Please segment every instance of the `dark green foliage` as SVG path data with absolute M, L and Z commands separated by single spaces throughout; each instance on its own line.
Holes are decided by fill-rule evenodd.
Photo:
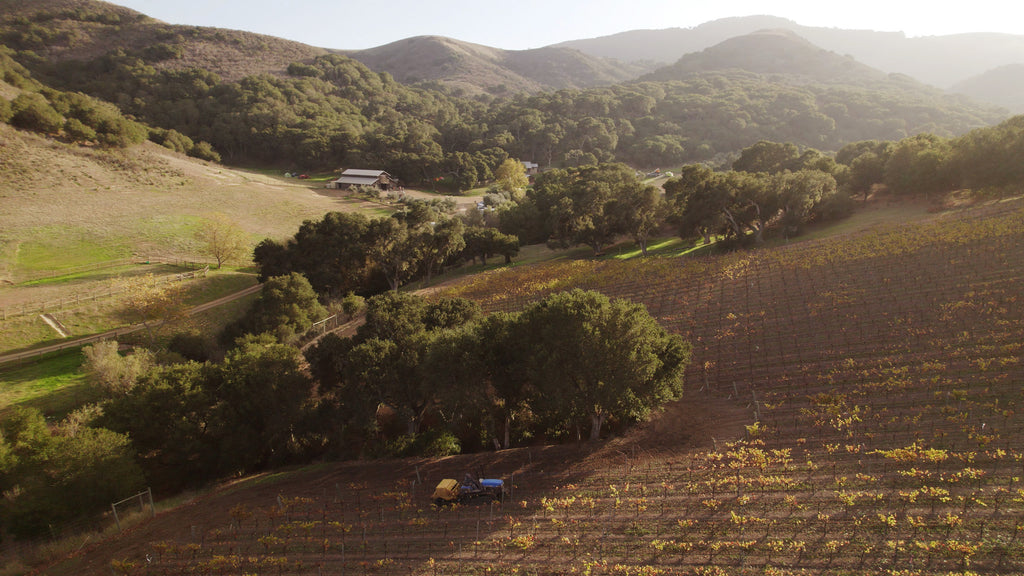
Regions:
M 311 373 L 320 386 L 320 393 L 329 393 L 342 384 L 342 377 L 348 352 L 352 348 L 353 342 L 350 338 L 342 338 L 333 332 L 326 335 L 304 353 L 309 364 Z
M 293 63 L 288 66 L 287 71 L 289 75 L 293 76 L 314 77 L 318 77 L 322 75 L 321 70 L 314 66 L 298 63 Z
M 750 242 L 761 242 L 769 228 L 776 227 L 787 237 L 798 234 L 805 223 L 817 218 L 838 218 L 849 214 L 848 193 L 838 190 L 836 179 L 830 172 L 817 169 L 802 168 L 792 172 L 788 167 L 772 175 L 765 172 L 754 173 L 737 171 L 717 173 L 704 166 L 685 166 L 678 175 L 665 183 L 669 222 L 677 226 L 680 236 L 685 239 L 700 235 L 706 244 L 710 244 L 714 235 L 726 236 L 728 246 L 744 245 Z M 839 171 L 834 165 L 821 161 L 816 152 L 797 155 L 795 150 L 779 147 L 784 153 L 774 158 L 771 163 L 780 161 L 796 168 L 805 163 Z
M 217 382 L 217 368 L 213 365 L 190 362 L 155 369 L 133 387 L 128 394 L 114 399 L 104 407 L 104 413 L 97 424 L 129 436 L 140 457 L 140 463 L 149 481 L 157 488 L 178 489 L 188 486 L 198 486 L 217 475 L 218 439 L 210 427 L 210 412 L 214 399 L 212 383 Z
M 300 449 L 294 443 L 294 433 L 305 418 L 306 406 L 312 393 L 312 383 L 300 367 L 298 350 L 279 344 L 267 338 L 250 337 L 228 354 L 215 380 L 216 386 L 211 392 L 216 402 L 212 409 L 210 417 L 211 434 L 219 439 L 219 470 L 228 473 L 250 472 L 289 462 Z
M 939 193 L 949 192 L 957 187 L 957 177 L 950 162 L 951 152 L 950 142 L 932 134 L 924 134 L 902 140 L 895 144 L 886 163 L 884 181 L 890 191 L 900 195 Z
M 341 306 L 343 313 L 351 319 L 365 308 L 365 299 L 362 297 L 350 292 L 341 301 Z
M 662 193 L 658 188 L 638 182 L 633 182 L 625 185 L 620 189 L 611 205 L 608 209 L 616 221 L 616 228 L 630 235 L 641 249 L 642 256 L 647 256 L 647 246 L 649 238 L 662 224 L 666 209 Z
M 64 119 L 40 93 L 21 93 L 11 103 L 11 125 L 22 129 L 51 134 L 56 133 L 64 126 Z
M 28 87 L 42 91 L 22 92 L 0 112 L 0 118 L 19 128 L 51 135 L 61 135 L 72 142 L 89 143 L 94 142 L 113 147 L 124 147 L 141 142 L 145 137 L 147 132 L 145 127 L 123 116 L 116 107 L 81 93 L 61 92 L 31 85 Z M 14 79 L 20 77 L 16 71 L 8 69 L 6 73 Z
M 37 82 L 32 80 L 30 72 L 21 64 L 14 59 L 15 52 L 6 46 L 0 45 L 0 79 L 9 84 L 17 88 L 36 91 L 42 86 Z
M 446 215 L 453 205 L 447 201 L 412 201 L 390 217 L 382 217 L 371 220 L 358 213 L 328 213 L 321 221 L 305 221 L 287 246 L 266 239 L 255 248 L 254 259 L 260 270 L 260 279 L 295 271 L 305 274 L 317 292 L 326 296 L 335 296 L 346 293 L 371 294 L 383 291 L 383 282 L 394 291 L 414 277 L 424 277 L 427 281 L 464 247 L 462 221 Z
M 199 332 L 180 332 L 173 335 L 167 345 L 168 351 L 178 355 L 187 361 L 204 362 L 211 360 L 214 356 L 215 346 L 211 340 Z
M 684 240 L 697 235 L 702 237 L 706 245 L 711 243 L 713 235 L 718 233 L 724 227 L 725 219 L 724 209 L 728 202 L 728 192 L 718 185 L 718 175 L 708 167 L 701 165 L 689 165 L 683 167 L 678 175 L 665 182 L 663 186 L 665 191 L 669 214 L 668 221 L 677 227 L 678 233 Z
M 49 84 L 67 91 L 81 91 L 117 104 L 123 113 L 164 129 L 173 129 L 209 146 L 196 145 L 195 156 L 215 160 L 214 151 L 229 162 L 332 167 L 342 164 L 380 165 L 409 185 L 428 184 L 458 193 L 492 177 L 503 160 L 510 157 L 569 167 L 615 161 L 650 167 L 709 160 L 765 140 L 826 149 L 865 139 L 897 139 L 929 130 L 950 137 L 1000 118 L 999 112 L 970 105 L 913 82 L 856 75 L 842 76 L 818 83 L 777 74 L 702 71 L 658 82 L 647 81 L 587 90 L 567 90 L 496 100 L 488 105 L 428 89 L 405 87 L 384 74 L 375 73 L 353 59 L 334 54 L 288 65 L 288 77 L 256 75 L 228 83 L 205 69 L 163 66 L 180 58 L 186 41 L 169 29 L 139 51 L 113 51 L 89 61 L 50 62 L 27 51 L 70 41 L 48 24 L 32 22 L 12 33 L 18 59 Z
M 141 142 L 146 136 L 148 132 L 143 126 L 124 117 L 115 106 L 80 93 L 62 93 L 46 89 L 44 93 L 58 112 L 69 119 L 78 120 L 82 125 L 95 132 L 95 136 L 89 139 L 110 147 L 123 147 Z
M 361 214 L 332 212 L 319 221 L 306 221 L 300 227 L 293 240 L 284 246 L 270 240 L 264 240 L 254 250 L 254 260 L 259 267 L 261 280 L 293 271 L 302 273 L 319 294 L 342 294 L 353 291 L 362 292 L 367 285 L 369 273 L 366 252 L 371 240 L 369 220 Z
M 505 256 L 505 262 L 509 263 L 519 252 L 519 239 L 513 234 L 504 234 L 493 228 L 473 226 L 466 229 L 464 236 L 465 244 L 462 255 L 473 263 L 479 257 L 481 264 L 486 264 L 487 259 L 495 255 Z
M 1024 181 L 1024 116 L 1018 116 L 992 127 L 975 130 L 952 142 L 952 158 L 953 168 L 959 175 L 961 185 L 975 189 L 997 189 L 1017 185 Z
M 389 455 L 397 457 L 421 456 L 430 457 L 441 457 L 459 454 L 462 450 L 459 440 L 450 432 L 439 429 L 434 429 L 415 435 L 402 435 L 387 443 L 385 450 Z
M 611 301 L 600 293 L 575 290 L 552 296 L 524 310 L 518 320 L 521 324 L 520 335 L 527 343 L 528 353 L 519 360 L 525 363 L 526 382 L 540 393 L 531 401 L 531 408 L 549 422 L 562 425 L 564 430 L 578 434 L 586 421 L 591 424 L 590 439 L 597 439 L 608 418 L 631 422 L 644 418 L 650 410 L 679 397 L 683 388 L 682 375 L 689 358 L 689 348 L 678 335 L 669 335 L 640 305 L 621 300 Z
M 134 453 L 127 437 L 102 428 L 68 427 L 51 431 L 38 411 L 18 409 L 0 424 L 0 488 L 7 496 L 0 505 L 3 509 L 3 528 L 18 537 L 31 537 L 47 534 L 50 526 L 96 514 L 109 508 L 110 503 L 132 495 L 144 486 L 143 475 L 133 459 Z
M 149 134 L 149 139 L 154 142 L 174 151 L 184 154 L 190 153 L 194 146 L 192 139 L 173 129 L 151 128 Z
M 427 305 L 424 300 L 411 294 L 400 292 L 389 292 L 372 297 L 366 301 L 365 323 L 358 328 L 357 339 L 361 341 L 372 339 L 399 341 L 408 336 L 414 335 L 426 329 L 425 316 Z
M 761 172 L 773 174 L 785 171 L 799 169 L 796 165 L 800 155 L 798 146 L 791 143 L 780 144 L 774 142 L 763 141 L 742 150 L 740 156 L 732 165 L 732 170 L 754 173 Z
M 320 303 L 316 293 L 306 278 L 300 273 L 293 272 L 289 274 L 269 278 L 265 281 L 262 290 L 245 316 L 236 323 L 225 330 L 224 340 L 229 341 L 244 334 L 269 334 L 277 341 L 283 343 L 291 343 L 307 331 L 317 321 L 327 317 L 327 310 Z
M 835 161 L 848 166 L 847 178 L 844 184 L 850 195 L 862 195 L 866 198 L 872 192 L 872 187 L 883 182 L 885 175 L 885 167 L 891 154 L 893 146 L 891 142 L 867 141 L 850 144 L 844 147 L 836 154 Z
M 658 201 L 648 195 L 645 205 L 643 188 L 634 171 L 621 164 L 602 164 L 597 166 L 589 165 L 562 170 L 552 170 L 537 177 L 535 186 L 527 194 L 526 200 L 546 223 L 548 247 L 567 248 L 583 244 L 591 247 L 596 256 L 621 233 L 635 233 L 644 240 L 652 228 L 652 214 L 656 213 Z M 626 214 L 633 206 L 638 212 Z
M 443 426 L 429 429 L 456 432 L 463 445 L 481 448 L 481 439 L 496 439 L 508 446 L 513 439 L 540 433 L 554 425 L 560 436 L 589 422 L 595 438 L 609 418 L 620 424 L 635 421 L 681 392 L 683 370 L 689 358 L 688 348 L 679 337 L 667 334 L 641 306 L 623 301 L 611 301 L 598 293 L 578 291 L 552 296 L 517 315 L 497 314 L 476 320 L 477 306 L 453 299 L 429 304 L 413 296 L 391 292 L 368 300 L 366 323 L 352 340 L 331 338 L 309 354 L 311 367 L 340 403 L 363 413 L 350 412 L 350 425 L 367 427 L 377 401 L 393 410 L 408 437 L 401 441 L 401 451 L 418 449 L 423 422 L 440 419 Z
M 188 152 L 189 156 L 199 159 L 214 162 L 221 162 L 221 157 L 207 141 L 201 141 L 196 143 Z
M 453 328 L 475 321 L 482 313 L 479 304 L 473 301 L 462 298 L 443 298 L 438 301 L 428 305 L 423 313 L 423 320 L 426 330 Z
M 221 364 L 186 363 L 156 369 L 139 382 L 129 393 L 110 402 L 105 409 L 99 424 L 129 435 L 142 458 L 141 463 L 152 483 L 169 488 L 200 485 L 221 475 L 250 472 L 285 463 L 303 456 L 306 447 L 297 442 L 305 428 L 314 385 L 301 369 L 298 350 L 276 343 L 270 336 L 244 337 Z
M 97 140 L 97 132 L 84 124 L 76 118 L 68 118 L 64 125 L 64 132 L 67 138 L 76 142 L 89 142 Z
M 142 50 L 141 55 L 145 61 L 154 63 L 166 60 L 180 59 L 184 55 L 185 49 L 183 45 L 179 44 L 172 45 L 165 43 L 159 43 L 147 47 Z

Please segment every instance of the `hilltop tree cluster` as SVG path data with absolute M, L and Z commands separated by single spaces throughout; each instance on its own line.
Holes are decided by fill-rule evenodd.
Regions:
M 973 130 L 958 138 L 944 138 L 931 134 L 923 134 L 903 139 L 897 142 L 867 141 L 847 145 L 836 154 L 836 161 L 848 167 L 848 189 L 851 194 L 866 196 L 881 186 L 893 194 L 901 196 L 918 195 L 938 195 L 961 189 L 980 191 L 997 191 L 1018 186 L 1024 176 L 1024 168 L 1019 160 L 1024 152 L 1024 116 L 1017 116 L 994 126 Z

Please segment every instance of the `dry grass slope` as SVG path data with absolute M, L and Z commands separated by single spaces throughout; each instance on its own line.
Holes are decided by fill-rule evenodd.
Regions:
M 211 212 L 224 212 L 250 234 L 254 243 L 266 237 L 283 239 L 293 234 L 302 220 L 320 217 L 329 210 L 371 210 L 370 205 L 345 198 L 325 195 L 317 185 L 233 169 L 188 158 L 150 143 L 123 151 L 106 151 L 67 145 L 0 125 L 0 267 L 0 279 L 12 280 L 20 270 L 58 268 L 136 255 L 196 257 L 199 248 L 192 234 L 201 216 Z

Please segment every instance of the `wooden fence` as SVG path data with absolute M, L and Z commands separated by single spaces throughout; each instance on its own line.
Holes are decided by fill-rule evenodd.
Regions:
M 88 293 L 81 293 L 46 301 L 25 302 L 20 304 L 0 308 L 0 321 L 31 314 L 42 314 L 59 310 L 71 309 L 86 303 L 115 296 L 124 292 L 124 287 L 111 285 L 106 289 Z M 206 276 L 209 270 L 208 266 L 196 270 L 160 276 L 155 278 L 155 282 L 159 284 L 182 281 Z

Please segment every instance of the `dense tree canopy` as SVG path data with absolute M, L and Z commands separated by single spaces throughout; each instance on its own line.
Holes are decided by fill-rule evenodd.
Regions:
M 16 408 L 0 424 L 0 489 L 5 496 L 0 502 L 1 515 L 0 526 L 19 537 L 40 536 L 46 534 L 51 526 L 109 508 L 110 504 L 133 494 L 144 486 L 143 474 L 134 460 L 135 453 L 128 437 L 106 429 L 75 425 L 69 420 L 52 429 L 37 410 Z
M 730 172 L 714 172 L 708 166 L 688 165 L 664 184 L 669 214 L 668 220 L 675 225 L 683 238 L 699 235 L 709 245 L 713 236 L 720 235 L 742 242 L 749 238 L 760 243 L 769 227 L 778 226 L 788 236 L 799 232 L 802 225 L 817 218 L 845 215 L 842 209 L 824 210 L 825 205 L 836 205 L 846 194 L 839 190 L 835 174 L 845 174 L 832 160 L 811 149 L 801 151 L 798 147 L 762 142 L 744 150 Z
M 852 78 L 849 84 L 802 84 L 745 72 L 701 72 L 679 80 L 645 81 L 585 90 L 564 90 L 482 101 L 460 98 L 423 87 L 404 86 L 348 57 L 334 54 L 318 56 L 310 63 L 293 63 L 283 76 L 256 75 L 228 82 L 206 69 L 159 65 L 177 58 L 174 45 L 140 51 L 113 51 L 86 61 L 51 62 L 36 56 L 18 42 L 19 51 L 8 51 L 10 65 L 68 93 L 80 92 L 116 104 L 121 111 L 153 126 L 152 139 L 206 158 L 218 154 L 230 162 L 332 168 L 342 165 L 380 165 L 410 185 L 432 184 L 460 192 L 498 175 L 502 162 L 512 157 L 552 166 L 571 167 L 615 161 L 646 167 L 719 159 L 762 140 L 829 149 L 865 139 L 897 139 L 927 131 L 947 138 L 995 120 L 999 114 L 912 84 L 862 85 Z M 77 115 L 68 115 L 67 133 L 88 136 L 91 130 L 104 142 L 103 130 Z M 36 121 L 53 115 L 36 101 Z
M 670 335 L 660 327 L 641 305 L 621 300 L 610 300 L 599 293 L 577 290 L 552 296 L 524 310 L 519 320 L 528 351 L 519 361 L 525 362 L 525 377 L 529 386 L 539 391 L 531 406 L 554 422 L 561 422 L 579 435 L 580 426 L 589 420 L 591 439 L 597 439 L 605 422 L 611 417 L 628 421 L 639 421 L 653 408 L 679 397 L 683 390 L 682 375 L 689 358 L 689 349 L 679 336 Z

